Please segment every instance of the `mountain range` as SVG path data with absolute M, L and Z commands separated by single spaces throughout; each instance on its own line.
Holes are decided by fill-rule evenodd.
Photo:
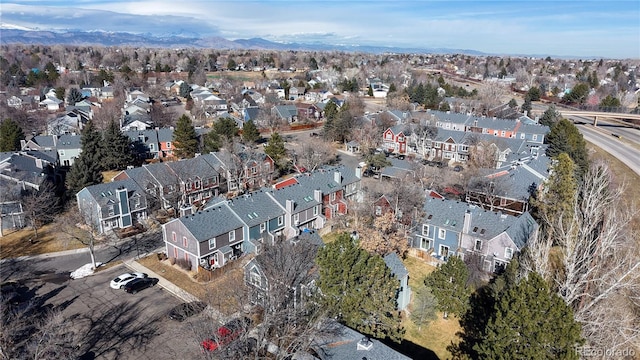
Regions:
M 478 51 L 466 49 L 431 48 L 410 48 L 375 46 L 343 45 L 336 45 L 320 43 L 286 43 L 274 42 L 260 38 L 230 40 L 220 37 L 201 37 L 194 34 L 181 34 L 162 36 L 157 36 L 150 34 L 137 34 L 126 32 L 89 31 L 73 30 L 59 31 L 37 30 L 27 30 L 3 27 L 0 31 L 0 41 L 1 45 L 12 44 L 57 45 L 55 44 L 85 46 L 94 45 L 111 46 L 155 47 L 170 48 L 190 48 L 242 49 L 316 51 L 336 51 L 378 53 L 418 53 L 487 55 Z

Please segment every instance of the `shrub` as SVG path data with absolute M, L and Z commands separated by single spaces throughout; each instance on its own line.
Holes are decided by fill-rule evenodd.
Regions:
M 182 269 L 187 270 L 191 270 L 191 261 L 187 259 L 181 258 L 179 259 L 177 259 L 176 262 Z

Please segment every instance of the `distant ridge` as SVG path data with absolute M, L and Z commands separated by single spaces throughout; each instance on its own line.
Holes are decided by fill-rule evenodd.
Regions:
M 280 43 L 258 38 L 230 40 L 219 37 L 210 37 L 206 38 L 183 35 L 155 36 L 148 34 L 138 34 L 123 32 L 89 31 L 69 30 L 60 32 L 54 31 L 32 30 L 31 31 L 5 27 L 0 30 L 0 44 L 12 44 L 57 45 L 55 44 L 85 46 L 93 45 L 112 46 L 128 46 L 174 48 L 188 48 L 243 49 L 317 51 L 337 51 L 375 53 L 424 53 L 447 54 L 487 55 L 479 51 L 464 49 L 430 48 L 410 48 L 375 46 L 341 45 L 335 45 L 319 43 L 308 44 L 298 43 Z

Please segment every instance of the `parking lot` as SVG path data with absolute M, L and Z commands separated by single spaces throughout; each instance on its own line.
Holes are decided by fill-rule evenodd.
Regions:
M 121 265 L 81 279 L 71 280 L 67 274 L 38 274 L 24 284 L 35 291 L 35 296 L 39 297 L 49 304 L 61 310 L 67 326 L 72 327 L 81 334 L 77 346 L 84 355 L 81 359 L 169 359 L 202 358 L 199 343 L 202 339 L 203 330 L 209 331 L 196 324 L 207 324 L 212 329 L 215 325 L 203 315 L 182 323 L 170 320 L 167 315 L 168 311 L 182 301 L 158 286 L 145 289 L 136 294 L 131 294 L 109 288 L 109 282 L 122 273 L 130 271 Z

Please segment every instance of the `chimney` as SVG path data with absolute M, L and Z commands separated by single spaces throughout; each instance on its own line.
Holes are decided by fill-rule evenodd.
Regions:
M 315 190 L 314 191 L 314 199 L 319 202 L 322 203 L 322 194 L 321 190 L 317 189 Z
M 52 138 L 54 146 L 55 148 L 57 145 L 57 135 L 52 135 Z
M 334 181 L 339 184 L 343 183 L 342 182 L 342 177 L 340 172 L 339 171 L 335 171 L 334 174 Z
M 285 205 L 286 211 L 290 214 L 292 214 L 295 206 L 295 201 L 287 199 L 286 202 L 286 207 Z
M 43 167 L 42 160 L 38 158 L 35 159 L 35 164 L 37 168 L 42 169 Z
M 21 150 L 25 150 L 26 148 L 26 140 L 22 139 L 21 141 L 20 139 L 21 149 Z
M 362 167 L 357 167 L 355 170 L 355 174 L 357 178 L 361 179 L 362 177 Z
M 466 210 L 464 217 L 462 233 L 464 234 L 468 234 L 471 224 L 471 219 L 472 217 L 471 212 L 470 210 Z
M 357 344 L 357 350 L 363 350 L 367 351 L 371 349 L 373 345 L 373 342 L 367 337 L 363 337 Z

